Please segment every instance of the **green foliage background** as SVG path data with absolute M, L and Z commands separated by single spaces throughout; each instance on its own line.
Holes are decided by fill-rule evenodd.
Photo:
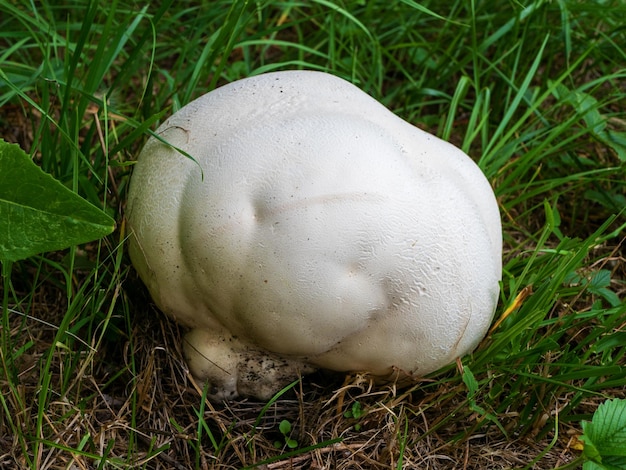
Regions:
M 545 443 L 545 451 L 534 458 L 540 462 L 565 431 L 580 431 L 580 422 L 608 397 L 625 395 L 626 373 L 624 234 L 626 197 L 626 42 L 623 22 L 626 6 L 619 0 L 455 1 L 369 0 L 153 2 L 72 0 L 67 2 L 0 0 L 0 127 L 6 141 L 15 142 L 47 173 L 117 221 L 117 231 L 98 243 L 26 259 L 3 273 L 3 320 L 1 342 L 0 435 L 14 436 L 5 455 L 20 455 L 25 468 L 42 468 L 56 459 L 135 469 L 162 455 L 185 455 L 191 467 L 207 458 L 240 468 L 282 454 L 234 417 L 232 425 L 219 421 L 218 415 L 189 399 L 189 426 L 173 413 L 157 422 L 143 409 L 144 356 L 145 324 L 155 314 L 133 298 L 138 289 L 124 251 L 124 205 L 133 159 L 159 122 L 188 102 L 222 84 L 267 71 L 301 68 L 327 71 L 351 81 L 406 120 L 459 146 L 476 160 L 493 185 L 500 204 L 505 234 L 505 265 L 498 316 L 508 313 L 472 356 L 462 359 L 467 371 L 462 376 L 451 366 L 395 398 L 369 394 L 345 398 L 348 409 L 356 399 L 366 412 L 349 438 L 367 441 L 376 423 L 396 415 L 389 465 L 410 467 L 420 461 L 418 447 L 435 435 L 442 436 L 450 453 L 464 439 L 489 432 L 509 441 L 526 435 Z M 124 434 L 100 434 L 84 412 L 105 396 L 125 397 L 128 427 Z M 338 438 L 353 422 L 324 426 L 311 415 L 289 418 L 302 446 Z M 172 390 L 187 379 L 175 369 L 161 369 L 158 378 Z M 193 433 L 193 440 L 173 439 L 165 447 L 157 444 L 159 433 L 182 434 Z M 73 437 L 60 433 L 80 421 L 85 432 Z M 424 410 L 430 410 L 428 432 L 418 432 Z M 155 414 L 177 410 L 163 406 Z

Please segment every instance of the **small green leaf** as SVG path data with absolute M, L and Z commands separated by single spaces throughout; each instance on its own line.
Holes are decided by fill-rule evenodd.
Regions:
M 351 408 L 352 414 L 353 417 L 357 419 L 363 416 L 364 414 L 360 402 L 356 401 L 357 402 L 354 402 Z
M 582 118 L 586 126 L 596 138 L 600 140 L 614 150 L 621 161 L 626 161 L 626 133 L 614 131 L 607 129 L 607 118 L 599 111 L 600 105 L 597 100 L 590 95 L 586 93 L 578 91 L 570 91 L 564 84 L 558 84 L 554 91 L 554 95 L 565 102 L 569 103 Z
M 0 223 L 0 260 L 15 261 L 43 252 L 59 250 L 74 245 L 88 242 L 102 237 L 112 232 L 114 228 L 114 221 L 106 214 L 67 188 L 40 169 L 19 146 L 7 143 L 0 139 Z
M 279 425 L 279 429 L 285 440 L 285 443 L 289 448 L 294 449 L 298 447 L 298 442 L 295 440 L 290 438 L 290 434 L 292 429 L 291 423 L 287 420 L 282 420 Z M 274 443 L 275 447 L 279 448 L 283 446 L 278 441 Z
M 604 269 L 602 269 L 593 274 L 590 281 L 590 287 L 595 289 L 603 287 L 607 287 L 610 285 L 611 277 L 611 271 Z
M 343 415 L 346 418 L 351 418 L 358 419 L 364 416 L 365 412 L 362 407 L 360 403 L 360 402 L 357 401 L 352 404 L 351 408 L 345 411 Z
M 615 132 L 607 130 L 597 134 L 597 137 L 614 150 L 621 161 L 626 161 L 626 133 L 620 132 Z
M 592 293 L 602 297 L 614 307 L 620 306 L 621 302 L 619 296 L 614 292 L 608 288 L 611 282 L 611 272 L 608 270 L 602 269 L 592 275 L 588 283 L 588 290 Z
M 595 134 L 602 132 L 606 127 L 606 118 L 598 111 L 599 105 L 597 100 L 589 94 L 575 90 L 571 91 L 564 84 L 558 84 L 555 90 L 555 96 L 560 99 L 570 104 L 583 119 L 587 127 Z
M 604 298 L 612 307 L 616 307 L 620 306 L 622 302 L 617 294 L 609 289 L 605 288 L 601 288 L 599 289 L 594 289 L 592 292 Z
M 290 434 L 292 428 L 290 422 L 286 420 L 282 420 L 279 425 L 279 429 L 282 434 L 286 436 Z
M 471 399 L 477 392 L 479 387 L 478 383 L 468 366 L 464 366 L 463 369 L 462 379 L 468 389 L 468 395 Z

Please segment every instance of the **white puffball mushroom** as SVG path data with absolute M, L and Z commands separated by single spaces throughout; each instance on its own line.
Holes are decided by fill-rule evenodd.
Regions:
M 489 183 L 475 163 L 459 149 L 403 121 L 371 97 L 348 82 L 328 74 L 310 71 L 291 71 L 262 74 L 223 86 L 188 104 L 164 122 L 156 133 L 171 146 L 151 137 L 141 152 L 133 173 L 128 202 L 131 260 L 159 309 L 189 328 L 184 350 L 192 375 L 211 384 L 211 397 L 220 400 L 245 395 L 266 399 L 295 377 L 318 368 L 365 372 L 383 379 L 398 373 L 413 378 L 429 373 L 472 351 L 488 330 L 497 303 L 501 273 L 502 234 L 498 206 Z M 186 151 L 193 160 L 171 147 Z

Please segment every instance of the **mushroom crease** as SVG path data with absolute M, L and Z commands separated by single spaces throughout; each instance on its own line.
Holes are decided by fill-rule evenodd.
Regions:
M 407 123 L 349 82 L 325 73 L 307 70 L 269 73 L 233 82 L 194 100 L 165 121 L 141 151 L 132 176 L 128 202 L 129 248 L 131 260 L 159 309 L 189 329 L 183 349 L 192 375 L 211 384 L 211 399 L 229 399 L 241 395 L 267 399 L 300 374 L 322 369 L 366 372 L 384 381 L 395 374 L 410 378 L 430 373 L 472 351 L 488 330 L 498 299 L 502 265 L 502 240 L 500 216 L 493 190 L 476 164 L 458 148 Z

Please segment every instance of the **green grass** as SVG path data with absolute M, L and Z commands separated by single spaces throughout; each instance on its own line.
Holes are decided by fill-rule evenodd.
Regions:
M 0 0 L 0 126 L 4 139 L 19 143 L 44 170 L 118 220 L 118 232 L 98 243 L 42 255 L 3 268 L 3 316 L 0 351 L 0 467 L 14 460 L 23 468 L 59 468 L 73 463 L 81 468 L 239 468 L 263 461 L 332 462 L 338 468 L 462 468 L 467 449 L 469 469 L 506 466 L 548 468 L 576 458 L 567 441 L 605 398 L 626 396 L 626 323 L 624 246 L 626 193 L 626 6 L 620 1 L 358 1 L 156 2 L 149 6 L 124 0 L 109 2 L 37 2 Z M 485 339 L 473 356 L 463 358 L 464 376 L 452 366 L 407 390 L 370 390 L 350 381 L 341 400 L 332 393 L 342 383 L 322 378 L 300 384 L 299 400 L 280 398 L 268 405 L 243 401 L 222 409 L 205 402 L 183 371 L 177 327 L 151 309 L 125 254 L 123 212 L 132 161 L 156 124 L 191 100 L 227 82 L 268 71 L 298 68 L 323 70 L 348 79 L 408 121 L 457 144 L 477 161 L 497 191 L 504 227 L 505 256 L 499 317 L 523 290 L 533 292 Z M 533 438 L 541 444 L 523 453 L 496 458 L 479 447 Z M 274 449 L 282 419 L 290 421 L 301 450 Z M 359 425 L 342 414 L 358 400 L 363 410 Z M 356 449 L 371 460 L 358 460 Z M 344 399 L 342 413 L 334 409 Z

